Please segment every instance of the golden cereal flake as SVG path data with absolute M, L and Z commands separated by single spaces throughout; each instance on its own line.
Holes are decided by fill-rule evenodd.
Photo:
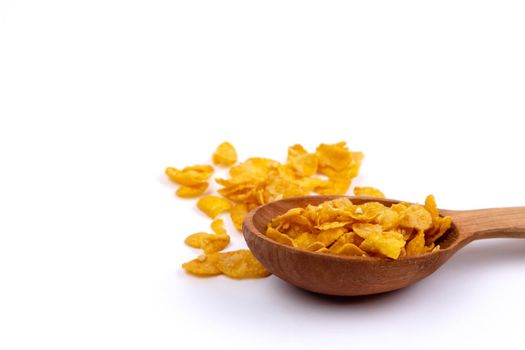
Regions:
M 215 151 L 212 156 L 212 160 L 214 164 L 219 165 L 232 166 L 237 160 L 237 153 L 235 149 L 231 143 L 227 142 L 223 142 L 223 143 L 219 145 Z
M 297 175 L 304 177 L 309 177 L 315 175 L 317 171 L 318 160 L 316 154 L 310 153 L 307 152 L 302 145 L 297 144 L 288 148 L 288 157 L 286 165 L 292 169 Z
M 330 245 L 340 238 L 347 230 L 343 228 L 334 228 L 326 230 L 320 232 L 317 236 L 317 240 L 323 244 L 323 245 L 328 246 Z
M 294 241 L 288 236 L 269 226 L 266 232 L 266 235 L 273 240 L 282 244 L 288 245 L 290 246 L 294 246 Z
M 267 277 L 265 276 L 271 275 L 258 260 L 253 255 L 249 250 L 239 250 L 235 251 L 220 253 L 216 265 L 221 272 L 230 277 L 238 279 Z
M 349 243 L 355 244 L 354 243 L 354 239 L 355 233 L 353 232 L 347 232 L 342 235 L 329 247 L 329 251 L 333 253 L 337 253 L 343 246 Z
M 366 186 L 368 187 L 355 187 L 354 190 L 354 195 L 357 196 L 364 196 L 380 198 L 385 198 L 385 195 L 379 190 L 373 187 L 372 187 Z
M 238 231 L 242 231 L 242 227 L 244 220 L 244 219 L 248 212 L 248 208 L 247 204 L 241 203 L 236 203 L 231 207 L 230 212 L 230 216 L 233 223 L 235 227 Z
M 293 245 L 296 247 L 303 248 L 307 249 L 306 248 L 319 241 L 317 235 L 311 233 L 305 232 L 298 234 L 293 240 Z
M 368 235 L 368 237 L 361 243 L 360 248 L 364 250 L 369 252 L 378 253 L 390 258 L 395 259 L 399 257 L 401 250 L 405 245 L 405 241 L 400 233 L 396 232 L 385 232 L 381 233 L 373 232 Z
M 367 256 L 366 252 L 354 244 L 352 243 L 347 243 L 335 251 L 335 254 L 339 255 L 350 256 Z
M 356 223 L 352 225 L 352 228 L 353 232 L 364 239 L 365 239 L 372 233 L 377 233 L 379 234 L 383 232 L 383 230 L 382 226 L 377 224 L 361 223 Z
M 337 171 L 341 171 L 346 169 L 350 167 L 354 161 L 351 153 L 346 146 L 346 142 L 340 142 L 335 144 L 321 144 L 317 147 L 316 154 L 318 158 L 318 165 L 322 173 L 327 169 L 331 169 Z
M 318 251 L 324 248 L 326 248 L 325 245 L 320 242 L 313 242 L 313 243 L 306 247 L 305 249 L 309 251 Z
M 176 195 L 182 198 L 194 198 L 199 196 L 205 192 L 208 187 L 208 183 L 207 182 L 203 182 L 196 185 L 190 186 L 185 186 L 183 185 L 178 188 L 176 192 Z
M 400 226 L 406 227 L 413 228 L 417 230 L 425 230 L 429 228 L 432 223 L 432 219 L 431 215 L 423 206 L 419 205 L 410 205 L 404 212 L 402 217 L 400 221 Z
M 204 182 L 212 175 L 213 171 L 213 167 L 206 165 L 196 165 L 192 166 L 186 167 L 182 170 L 171 167 L 166 168 L 165 172 L 168 177 L 173 181 L 181 185 L 188 186 L 195 186 L 199 185 Z
M 222 272 L 218 269 L 216 265 L 218 258 L 218 253 L 211 253 L 213 254 L 202 255 L 186 263 L 182 264 L 182 268 L 188 272 L 194 275 L 201 276 L 211 276 L 220 275 Z
M 212 253 L 217 252 L 224 249 L 228 245 L 230 241 L 230 237 L 225 234 L 212 234 L 201 232 L 189 235 L 185 240 L 185 243 L 191 247 L 199 249 L 203 249 L 205 253 Z
M 424 232 L 423 230 L 419 230 L 417 234 L 407 243 L 406 248 L 406 255 L 409 256 L 413 256 L 423 254 L 426 252 L 425 245 L 425 237 Z
M 198 202 L 197 201 L 197 206 L 200 210 L 213 219 L 218 215 L 223 212 L 230 210 L 231 206 L 230 202 L 226 199 L 221 197 L 213 196 L 207 196 L 200 198 Z
M 224 227 L 224 221 L 221 219 L 214 219 L 211 224 L 210 226 L 214 233 L 218 235 L 227 235 L 227 231 L 226 230 Z

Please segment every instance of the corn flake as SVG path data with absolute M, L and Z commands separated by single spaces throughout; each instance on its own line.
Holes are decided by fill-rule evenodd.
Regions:
M 425 231 L 421 230 L 407 243 L 406 250 L 406 254 L 409 256 L 413 256 L 423 254 L 426 252 L 425 245 L 425 239 L 424 232 Z
M 230 216 L 232 221 L 234 225 L 238 231 L 242 231 L 242 227 L 244 220 L 244 219 L 248 212 L 248 207 L 246 204 L 242 203 L 235 203 L 230 210 Z
M 230 241 L 230 237 L 226 234 L 212 234 L 201 232 L 192 234 L 186 238 L 185 243 L 190 246 L 194 248 L 203 249 L 205 253 L 212 253 L 217 252 L 224 249 L 228 245 Z
M 354 195 L 357 196 L 364 196 L 380 198 L 385 198 L 385 195 L 379 190 L 373 187 L 355 187 L 354 190 Z
M 323 244 L 323 245 L 328 246 L 330 245 L 340 238 L 346 231 L 345 229 L 341 228 L 333 228 L 331 229 L 325 230 L 320 232 L 317 236 L 317 240 Z
M 291 246 L 295 246 L 294 242 L 289 236 L 284 234 L 280 232 L 276 229 L 271 227 L 269 227 L 266 233 L 267 236 L 273 240 L 280 243 Z
M 318 251 L 322 249 L 326 248 L 324 244 L 320 242 L 316 241 L 317 242 L 314 242 L 305 248 L 306 250 L 311 251 Z
M 190 273 L 199 276 L 211 276 L 220 275 L 222 272 L 216 266 L 218 258 L 218 253 L 214 253 L 212 254 L 202 255 L 186 263 L 182 264 L 183 269 L 184 269 Z
M 168 177 L 173 181 L 181 185 L 188 186 L 195 186 L 199 185 L 204 182 L 212 175 L 213 171 L 213 167 L 206 165 L 193 165 L 195 166 L 185 167 L 182 171 L 172 167 L 166 168 L 165 172 Z
M 230 277 L 238 279 L 249 278 L 257 278 L 269 276 L 270 274 L 258 260 L 253 255 L 249 250 L 239 250 L 235 251 L 220 253 L 217 260 L 216 267 L 224 274 Z
M 353 232 L 365 240 L 370 234 L 375 233 L 380 234 L 384 231 L 383 230 L 382 226 L 377 224 L 361 223 L 356 223 L 352 225 L 352 228 Z
M 229 166 L 234 164 L 237 160 L 237 153 L 233 145 L 228 142 L 224 142 L 219 145 L 214 153 L 213 152 L 212 159 L 213 163 L 217 165 L 222 165 Z
M 293 237 L 293 245 L 296 247 L 302 248 L 306 248 L 317 242 L 318 242 L 317 235 L 311 233 L 305 232 L 303 232 L 295 237 L 294 239 Z
M 403 215 L 404 214 L 400 221 L 400 226 L 416 228 L 415 229 L 419 230 L 425 230 L 429 228 L 432 223 L 432 219 L 431 215 L 423 206 L 419 205 L 411 205 L 404 211 Z
M 345 142 L 340 142 L 336 144 L 320 144 L 317 148 L 316 152 L 318 159 L 318 163 L 321 173 L 323 173 L 328 169 L 337 171 L 341 171 L 347 169 L 352 165 L 353 161 L 352 154 L 347 148 Z M 331 174 L 325 174 L 329 176 Z
M 403 235 L 397 232 L 386 232 L 380 233 L 372 232 L 361 244 L 360 246 L 363 250 L 375 253 L 379 253 L 385 256 L 393 259 L 397 259 L 400 255 L 401 251 L 405 244 L 405 240 L 403 239 Z
M 329 251 L 334 253 L 337 254 L 340 249 L 347 244 L 350 243 L 354 244 L 354 239 L 355 233 L 353 232 L 347 232 L 342 235 L 330 246 Z
M 213 196 L 207 196 L 200 198 L 198 202 L 197 201 L 197 206 L 200 210 L 213 219 L 218 215 L 223 212 L 230 210 L 231 206 L 230 202 L 226 199 L 221 197 Z
M 339 255 L 350 256 L 367 256 L 366 252 L 354 244 L 352 243 L 347 243 L 335 251 L 335 253 Z
M 212 221 L 211 225 L 210 225 L 215 234 L 220 235 L 227 235 L 227 232 L 225 228 L 224 227 L 224 221 L 221 219 L 216 219 Z
M 182 198 L 192 198 L 200 196 L 201 194 L 205 192 L 208 187 L 208 182 L 204 182 L 199 184 L 191 186 L 185 186 L 183 185 L 178 188 L 176 192 L 176 195 Z
M 297 144 L 288 148 L 288 153 L 287 166 L 291 168 L 298 176 L 305 177 L 309 177 L 315 175 L 317 171 L 318 161 L 316 154 L 308 153 L 302 145 Z

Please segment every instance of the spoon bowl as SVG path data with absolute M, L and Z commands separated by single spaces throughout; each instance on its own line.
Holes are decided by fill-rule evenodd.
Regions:
M 451 216 L 453 221 L 451 228 L 438 242 L 441 248 L 437 251 L 420 255 L 400 258 L 396 260 L 376 257 L 341 256 L 304 250 L 276 242 L 265 235 L 266 227 L 271 220 L 293 208 L 315 205 L 344 196 L 305 196 L 283 199 L 259 207 L 248 213 L 243 226 L 243 233 L 249 248 L 258 260 L 274 275 L 294 285 L 310 291 L 329 295 L 352 296 L 374 294 L 396 290 L 412 284 L 426 277 L 438 269 L 455 253 L 464 246 L 475 239 L 505 237 L 525 238 L 525 207 L 485 209 L 463 211 L 439 210 L 442 216 Z M 396 200 L 368 197 L 348 197 L 355 205 L 371 201 L 379 202 L 387 206 L 401 202 Z

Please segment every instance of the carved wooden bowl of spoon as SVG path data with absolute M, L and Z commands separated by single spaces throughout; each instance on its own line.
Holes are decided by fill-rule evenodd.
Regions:
M 274 218 L 293 208 L 305 207 L 309 204 L 315 205 L 343 196 L 305 196 L 280 200 L 258 207 L 248 214 L 243 224 L 243 233 L 248 246 L 257 259 L 273 274 L 294 285 L 307 290 L 328 295 L 352 296 L 373 294 L 396 290 L 410 285 L 426 277 L 435 271 L 453 255 L 467 244 L 477 239 L 494 238 L 525 238 L 525 207 L 502 208 L 471 210 L 440 210 L 440 215 L 452 217 L 453 222 L 452 227 L 439 241 L 441 249 L 434 252 L 408 257 L 402 257 L 396 260 L 374 257 L 339 256 L 303 250 L 275 242 L 264 234 L 268 223 Z M 370 201 L 376 201 L 388 206 L 400 202 L 395 200 L 366 197 L 348 197 L 355 205 Z

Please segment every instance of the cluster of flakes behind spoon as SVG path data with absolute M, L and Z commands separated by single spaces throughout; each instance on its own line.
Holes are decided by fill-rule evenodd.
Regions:
M 361 152 L 351 152 L 343 141 L 335 144 L 320 144 L 314 152 L 309 152 L 302 146 L 298 144 L 289 147 L 286 162 L 282 163 L 269 158 L 253 157 L 239 163 L 236 150 L 230 143 L 225 142 L 218 146 L 212 156 L 213 166 L 209 164 L 199 164 L 179 169 L 172 167 L 166 168 L 165 172 L 169 179 L 180 185 L 176 192 L 177 196 L 188 199 L 200 197 L 196 205 L 201 211 L 214 220 L 211 226 L 213 233 L 198 232 L 187 237 L 185 243 L 191 247 L 204 250 L 204 254 L 182 265 L 187 272 L 200 276 L 212 276 L 222 274 L 235 278 L 246 278 L 265 277 L 269 274 L 249 250 L 222 252 L 230 244 L 230 237 L 224 228 L 224 221 L 217 216 L 228 212 L 234 225 L 240 232 L 246 213 L 258 206 L 283 198 L 305 195 L 315 192 L 321 194 L 345 194 L 348 190 L 352 180 L 358 173 L 363 156 Z M 214 166 L 228 168 L 228 178 L 215 178 L 215 182 L 221 186 L 216 195 L 210 195 L 209 180 L 216 169 Z

